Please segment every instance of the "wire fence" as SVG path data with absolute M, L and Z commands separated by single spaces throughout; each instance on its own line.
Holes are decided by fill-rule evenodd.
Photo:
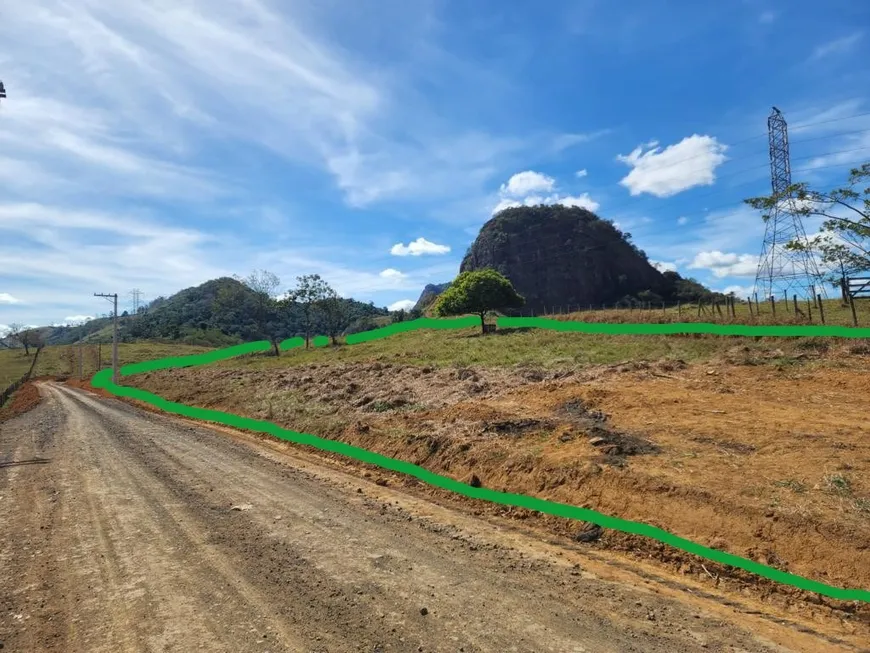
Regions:
M 36 351 L 30 367 L 26 373 L 21 378 L 14 382 L 1 392 L 0 393 L 0 406 L 1 408 L 12 395 L 16 391 L 28 381 L 31 376 L 42 348 L 40 346 Z
M 727 297 L 723 300 L 695 301 L 691 302 L 674 301 L 670 302 L 625 300 L 613 303 L 599 304 L 565 304 L 542 307 L 538 310 L 522 309 L 503 312 L 507 315 L 521 317 L 542 317 L 600 322 L 710 322 L 760 324 L 823 324 L 851 326 L 870 325 L 870 298 L 854 297 L 850 295 L 842 300 L 800 298 L 793 296 L 771 297 L 766 300 L 755 297 L 740 298 Z

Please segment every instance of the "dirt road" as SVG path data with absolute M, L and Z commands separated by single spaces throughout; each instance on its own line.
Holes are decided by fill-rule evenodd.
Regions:
M 283 454 L 232 436 L 54 384 L 43 384 L 46 399 L 33 411 L 0 425 L 0 634 L 4 651 L 89 652 L 144 651 L 322 652 L 455 651 L 615 652 L 861 650 L 842 641 L 720 605 L 716 600 L 669 588 L 627 573 L 607 578 L 578 550 L 545 543 L 354 476 L 292 450 Z

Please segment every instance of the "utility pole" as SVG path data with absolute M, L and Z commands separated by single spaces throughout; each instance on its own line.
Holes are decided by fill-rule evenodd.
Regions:
M 112 354 L 112 366 L 113 372 L 112 379 L 112 383 L 117 385 L 119 380 L 118 341 L 118 297 L 117 293 L 110 294 L 98 293 L 94 293 L 94 296 L 103 297 L 107 299 L 112 298 L 114 307 L 113 316 L 113 331 Z

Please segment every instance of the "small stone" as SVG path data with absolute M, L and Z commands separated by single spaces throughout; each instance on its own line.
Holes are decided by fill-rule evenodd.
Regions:
M 424 616 L 425 616 L 428 614 L 428 610 L 426 607 L 422 607 L 420 610 L 420 614 Z
M 357 493 L 361 493 L 363 492 L 362 488 L 357 488 Z
M 467 484 L 473 487 L 478 488 L 482 486 L 482 483 L 480 479 L 477 475 L 472 473 L 467 480 Z
M 375 482 L 376 485 L 381 486 L 387 486 L 388 484 L 387 480 L 383 478 L 378 478 Z
M 606 442 L 604 438 L 600 437 L 594 437 L 590 439 L 589 440 L 589 444 L 594 446 L 598 446 L 605 443 Z
M 244 511 L 250 510 L 254 507 L 250 504 L 244 503 L 246 504 L 238 504 L 231 507 L 231 510 Z
M 600 538 L 604 530 L 598 525 L 591 522 L 585 522 L 580 528 L 580 529 L 574 536 L 574 541 L 585 542 L 591 542 Z

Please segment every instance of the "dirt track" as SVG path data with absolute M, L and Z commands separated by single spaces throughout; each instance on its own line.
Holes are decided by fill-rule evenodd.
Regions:
M 860 650 L 855 647 L 720 605 L 717 601 L 652 583 L 638 576 L 601 569 L 580 551 L 553 546 L 358 478 L 296 452 L 278 453 L 224 433 L 174 420 L 54 384 L 44 384 L 45 401 L 33 411 L 0 425 L 0 639 L 8 651 L 367 651 L 557 651 L 562 652 Z

